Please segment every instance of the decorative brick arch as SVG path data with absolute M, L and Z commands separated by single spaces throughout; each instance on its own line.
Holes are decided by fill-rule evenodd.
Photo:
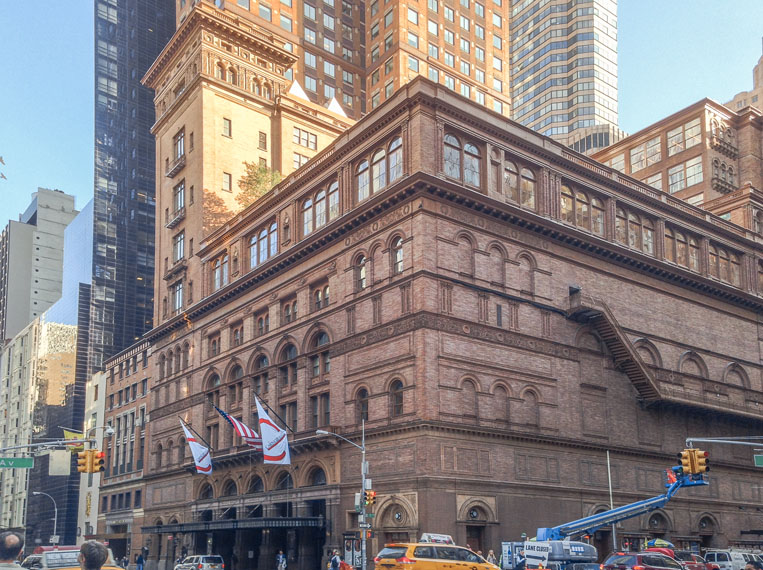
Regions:
M 662 509 L 657 509 L 645 514 L 640 518 L 641 524 L 641 528 L 649 532 L 666 533 L 671 533 L 674 527 L 673 522 L 668 513 Z
M 410 529 L 417 529 L 419 526 L 418 511 L 416 507 L 407 497 L 397 494 L 389 496 L 377 497 L 377 501 L 378 523 L 381 529 L 391 531 Z
M 300 354 L 305 354 L 313 350 L 312 343 L 316 335 L 322 332 L 326 333 L 329 338 L 329 344 L 331 344 L 337 336 L 336 336 L 331 328 L 323 321 L 316 321 L 308 328 L 304 335 L 301 348 L 300 349 Z
M 750 380 L 744 368 L 736 362 L 730 362 L 725 368 L 723 374 L 723 382 L 727 384 L 736 385 L 741 385 L 741 387 L 748 389 L 750 388 Z
M 273 362 L 272 357 L 263 347 L 258 347 L 250 356 L 247 362 L 245 369 L 249 375 L 255 374 L 258 369 L 255 368 L 257 360 L 262 356 L 266 356 L 268 363 L 269 367 Z
M 459 509 L 457 515 L 457 521 L 473 521 L 485 523 L 499 523 L 494 508 L 483 499 L 476 497 L 465 500 Z M 473 508 L 484 514 L 484 518 L 474 518 L 470 516 L 470 512 Z
M 704 378 L 708 378 L 708 370 L 704 361 L 700 355 L 694 351 L 685 351 L 679 359 L 678 368 L 679 372 L 684 373 L 684 366 L 694 364 L 699 373 L 698 375 Z
M 663 365 L 662 358 L 658 348 L 649 340 L 645 338 L 640 338 L 633 342 L 633 345 L 646 364 L 652 364 L 662 369 Z

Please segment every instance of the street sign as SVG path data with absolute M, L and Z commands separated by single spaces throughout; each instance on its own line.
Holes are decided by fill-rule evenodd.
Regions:
M 758 454 L 754 455 L 754 465 L 757 467 L 763 467 L 763 455 L 756 455 Z
M 51 535 L 50 538 L 50 543 L 53 544 L 58 544 L 59 542 L 59 535 Z
M 30 457 L 16 457 L 4 458 L 0 457 L 0 468 L 33 468 L 34 464 L 34 458 Z
M 359 527 L 362 528 L 371 528 L 371 523 L 359 523 Z
M 373 518 L 375 517 L 375 513 L 371 513 L 367 512 L 365 516 L 368 518 Z

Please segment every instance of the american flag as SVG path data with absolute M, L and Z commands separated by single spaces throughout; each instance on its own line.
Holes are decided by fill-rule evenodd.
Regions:
M 254 430 L 216 406 L 214 406 L 221 416 L 230 423 L 236 432 L 244 441 L 248 445 L 258 451 L 262 451 L 263 447 L 262 439 Z

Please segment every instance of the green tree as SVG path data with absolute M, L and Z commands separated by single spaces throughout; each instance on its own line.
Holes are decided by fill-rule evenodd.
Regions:
M 264 166 L 244 161 L 246 173 L 238 182 L 240 191 L 235 198 L 239 205 L 243 208 L 245 208 L 267 193 L 281 180 L 281 173 Z

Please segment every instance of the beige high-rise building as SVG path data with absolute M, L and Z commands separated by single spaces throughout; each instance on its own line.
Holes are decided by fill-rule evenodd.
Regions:
M 752 106 L 763 111 L 763 57 L 762 55 L 753 69 L 753 90 L 741 92 L 734 96 L 732 100 L 726 103 L 725 106 L 737 112 L 747 106 Z
M 349 116 L 358 118 L 389 98 L 401 86 L 420 74 L 470 99 L 557 140 L 571 144 L 581 137 L 567 137 L 585 129 L 586 152 L 611 144 L 623 135 L 617 128 L 617 0 L 588 0 L 558 7 L 545 6 L 536 0 L 431 0 L 405 3 L 398 0 L 238 0 L 218 3 L 229 15 L 249 19 L 284 42 L 284 49 L 297 56 L 294 65 L 285 71 L 286 80 L 297 79 L 313 102 L 325 105 L 335 96 Z M 183 22 L 198 2 L 177 1 L 177 22 Z
M 297 220 L 281 220 L 280 237 L 272 228 L 276 220 L 265 222 L 248 252 L 232 252 L 232 256 L 220 259 L 213 279 L 203 283 L 195 255 L 203 248 L 205 237 L 242 209 L 240 180 L 246 173 L 246 164 L 266 167 L 287 176 L 299 168 L 353 124 L 334 100 L 327 109 L 310 101 L 297 83 L 288 91 L 287 71 L 297 58 L 284 48 L 284 40 L 229 10 L 222 10 L 207 2 L 201 2 L 189 13 L 183 12 L 179 29 L 144 78 L 144 83 L 155 90 L 157 155 L 156 298 L 153 323 L 158 324 L 174 316 L 239 274 L 244 255 L 254 254 L 260 264 L 273 255 L 279 239 L 286 242 Z M 331 197 L 326 215 L 331 215 Z

